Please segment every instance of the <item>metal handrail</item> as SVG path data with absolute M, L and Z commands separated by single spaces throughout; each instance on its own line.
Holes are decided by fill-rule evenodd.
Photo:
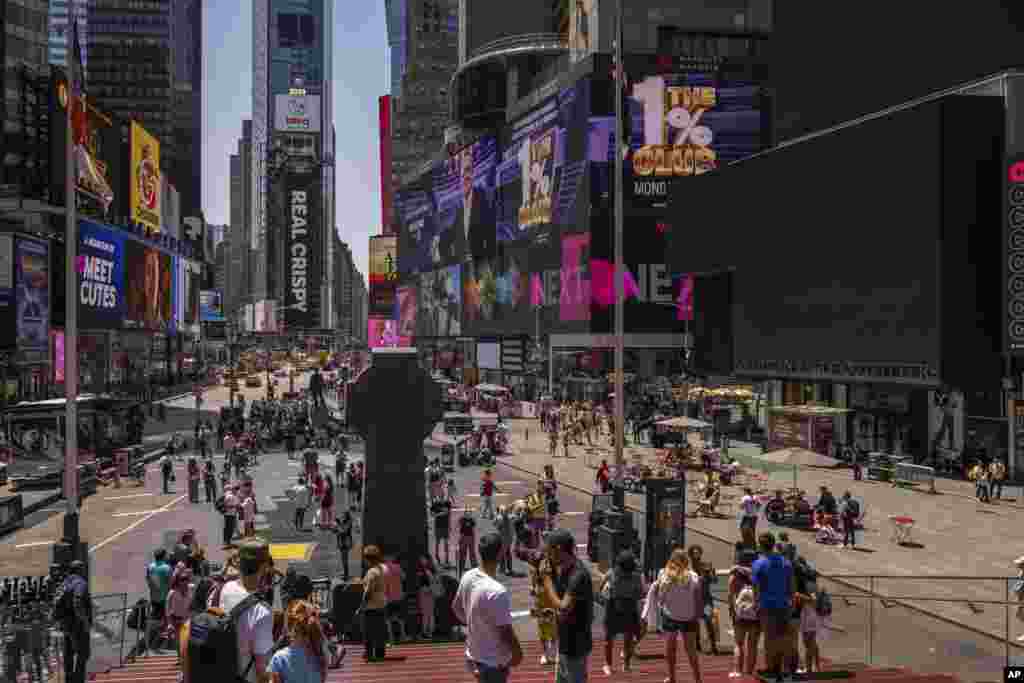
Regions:
M 479 57 L 492 53 L 502 52 L 513 49 L 547 46 L 559 46 L 569 50 L 568 40 L 559 33 L 530 33 L 504 37 L 494 40 L 477 47 L 471 51 L 467 57 L 467 62 Z

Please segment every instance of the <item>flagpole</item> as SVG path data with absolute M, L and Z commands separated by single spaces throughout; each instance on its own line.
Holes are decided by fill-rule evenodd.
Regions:
M 65 386 L 66 400 L 65 423 L 64 474 L 63 491 L 67 508 L 64 526 L 65 540 L 72 543 L 79 542 L 78 505 L 78 483 L 77 405 L 79 373 L 78 369 L 77 282 L 77 209 L 76 202 L 73 110 L 76 101 L 81 95 L 74 55 L 69 55 L 69 68 L 65 152 L 65 197 L 66 215 L 65 238 L 65 318 Z M 72 26 L 73 35 L 77 50 L 77 30 Z

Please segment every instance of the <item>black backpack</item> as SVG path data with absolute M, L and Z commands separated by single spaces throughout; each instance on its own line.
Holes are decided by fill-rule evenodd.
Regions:
M 262 601 L 262 595 L 250 594 L 227 614 L 219 615 L 209 611 L 204 611 L 191 616 L 188 648 L 189 666 L 193 680 L 204 680 L 230 682 L 244 680 L 255 661 L 255 657 L 251 657 L 243 672 L 238 670 L 239 664 L 237 625 L 238 620 L 245 611 Z

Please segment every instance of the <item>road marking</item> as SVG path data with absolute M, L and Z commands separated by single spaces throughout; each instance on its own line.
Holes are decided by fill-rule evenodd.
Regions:
M 135 494 L 119 496 L 102 498 L 99 500 L 108 501 L 112 501 L 152 496 L 156 494 L 153 493 L 142 493 L 138 494 Z
M 291 499 L 287 497 L 277 496 L 279 497 L 267 497 L 267 500 L 273 503 L 284 502 L 289 502 Z
M 464 497 L 471 498 L 479 498 L 484 497 L 480 494 L 464 494 Z M 496 493 L 492 496 L 497 497 L 505 496 L 506 497 L 512 495 L 511 493 Z
M 15 548 L 18 549 L 54 545 L 55 541 L 42 541 L 36 542 L 16 545 Z
M 45 508 L 35 512 L 66 512 L 67 508 L 65 507 L 56 507 L 54 508 Z
M 115 540 L 132 530 L 136 528 L 152 517 L 152 514 L 138 520 L 95 545 L 89 549 L 89 554 L 93 554 Z M 182 494 L 158 510 L 158 512 L 163 512 L 167 511 L 176 504 L 186 498 L 188 494 Z
M 586 512 L 580 511 L 576 511 L 572 512 L 561 512 L 558 514 L 565 516 L 581 516 L 587 514 Z
M 494 482 L 495 486 L 506 486 L 522 485 L 522 482 L 518 481 L 501 481 L 499 482 Z
M 151 515 L 163 512 L 163 510 L 156 509 L 158 510 L 135 511 L 133 512 L 129 512 L 115 513 L 111 516 L 117 518 L 124 517 L 146 515 Z
M 301 467 L 302 463 L 297 462 L 293 461 L 288 461 L 288 465 L 292 467 Z
M 530 616 L 530 610 L 525 610 L 523 611 L 516 611 L 511 613 L 511 619 L 519 619 L 524 618 Z
M 588 546 L 586 545 L 588 544 L 577 544 L 576 548 L 578 549 L 576 550 L 586 550 Z

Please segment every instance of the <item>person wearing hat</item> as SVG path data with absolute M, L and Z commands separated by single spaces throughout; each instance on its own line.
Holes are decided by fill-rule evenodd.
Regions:
M 239 616 L 237 635 L 240 672 L 246 672 L 243 679 L 249 683 L 266 683 L 268 679 L 267 668 L 274 646 L 272 608 L 265 602 L 258 602 Z M 220 592 L 218 607 L 227 614 L 250 595 L 264 591 L 271 582 L 275 573 L 274 563 L 267 542 L 260 539 L 251 539 L 240 544 L 238 554 L 239 578 L 225 584 Z M 202 681 L 201 672 L 194 672 L 200 675 L 185 680 Z M 189 635 L 185 633 L 181 639 L 186 643 Z
M 85 683 L 87 664 L 90 657 L 90 641 L 91 613 L 88 583 L 86 579 L 86 564 L 81 560 L 75 560 L 70 563 L 70 571 L 63 582 L 58 600 L 58 612 L 61 602 L 67 605 L 61 627 L 64 633 L 64 660 L 65 680 L 69 683 Z

